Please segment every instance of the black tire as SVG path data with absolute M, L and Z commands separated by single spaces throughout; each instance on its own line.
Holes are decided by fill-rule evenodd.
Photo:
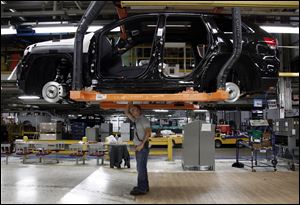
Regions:
M 292 171 L 296 171 L 296 168 L 294 164 L 293 163 L 290 167 L 290 168 Z
M 215 146 L 216 148 L 220 148 L 222 146 L 222 142 L 219 140 L 215 140 Z
M 278 162 L 276 159 L 272 159 L 274 160 L 271 160 L 272 165 L 276 166 Z
M 240 143 L 238 143 L 242 141 L 243 140 L 238 140 L 236 144 L 236 146 L 240 148 L 244 147 L 244 145 L 243 145 Z

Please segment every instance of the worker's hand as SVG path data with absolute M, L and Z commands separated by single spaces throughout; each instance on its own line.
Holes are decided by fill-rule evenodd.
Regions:
M 143 149 L 144 145 L 144 143 L 142 143 L 137 146 L 136 147 L 136 151 L 141 151 Z
M 131 102 L 128 102 L 128 104 L 124 111 L 125 115 L 133 122 L 135 121 L 135 117 L 133 116 L 132 115 L 130 111 L 130 109 L 133 104 L 132 100 Z
M 129 103 L 128 101 L 127 108 L 129 109 L 133 104 L 133 102 L 131 100 Z
M 125 111 L 129 112 L 130 107 L 134 104 L 133 103 L 132 101 L 130 102 L 128 102 L 127 107 L 126 105 Z

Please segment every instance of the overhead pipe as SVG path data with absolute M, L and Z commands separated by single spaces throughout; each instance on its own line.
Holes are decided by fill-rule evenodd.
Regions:
M 299 8 L 299 1 L 121 1 L 121 5 L 122 7 L 143 6 L 155 6 L 176 7 L 203 7 L 230 7 L 261 8 L 278 8 L 282 9 L 285 8 L 292 8 L 296 9 Z
M 53 1 L 53 10 L 54 12 L 57 11 L 57 1 Z M 55 14 L 52 18 L 53 18 L 54 21 L 56 18 Z
M 75 34 L 74 47 L 73 74 L 72 89 L 75 90 L 81 90 L 83 86 L 82 83 L 82 66 L 83 56 L 82 52 L 83 48 L 83 43 L 84 35 L 94 19 L 95 19 L 103 8 L 106 3 L 106 1 L 91 1 L 90 5 L 89 6 L 85 12 L 79 23 L 79 25 Z
M 241 21 L 241 17 L 240 8 L 233 8 L 232 11 L 232 17 L 233 37 L 233 51 L 230 58 L 229 59 L 223 66 L 220 71 L 217 78 L 217 85 L 218 89 L 225 89 L 227 77 L 230 70 L 234 64 L 235 63 L 236 63 L 239 58 L 242 51 L 242 34 Z
M 74 2 L 78 8 L 79 10 L 83 10 L 82 9 L 78 1 L 74 1 Z
M 68 10 L 58 10 L 54 12 L 53 10 L 43 11 L 41 14 L 41 11 L 25 11 L 19 12 L 17 11 L 13 13 L 11 12 L 4 12 L 6 11 L 1 12 L 1 18 L 7 18 L 18 17 L 23 16 L 21 17 L 44 16 L 54 16 L 52 15 L 61 16 L 78 16 L 78 15 L 82 16 L 85 12 L 83 10 L 75 9 L 72 9 Z M 295 12 L 287 11 L 269 11 L 271 12 L 267 13 L 264 11 L 244 11 L 246 10 L 240 12 L 244 15 L 255 15 L 276 16 L 284 16 L 295 17 L 299 17 L 299 14 Z M 157 12 L 158 9 L 151 9 L 146 7 L 142 9 L 138 9 L 130 10 L 131 15 L 132 14 L 139 13 L 153 12 Z M 102 14 L 110 14 L 115 11 L 111 9 L 107 9 L 102 11 Z M 192 8 L 188 10 L 189 11 L 198 12 L 200 8 Z M 230 14 L 232 13 L 225 10 L 221 13 L 224 14 Z M 177 10 L 183 12 L 187 12 L 186 8 L 181 10 Z M 212 11 L 207 10 L 206 13 L 211 13 Z

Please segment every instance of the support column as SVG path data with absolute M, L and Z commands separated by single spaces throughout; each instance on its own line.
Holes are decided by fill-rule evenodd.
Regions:
M 292 94 L 291 83 L 291 79 L 287 78 L 280 78 L 278 83 L 279 95 L 279 107 L 280 109 L 284 109 L 284 111 L 288 111 L 292 110 Z

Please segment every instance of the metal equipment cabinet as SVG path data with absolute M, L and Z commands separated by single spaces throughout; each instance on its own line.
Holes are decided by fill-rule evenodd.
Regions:
M 100 140 L 101 142 L 105 142 L 105 138 L 112 134 L 113 127 L 111 123 L 102 123 L 100 126 Z
M 215 129 L 215 125 L 202 121 L 198 120 L 187 124 L 184 128 L 183 154 L 183 169 L 202 170 L 215 170 L 215 150 L 214 141 Z
M 297 118 L 288 118 L 286 119 L 278 119 L 274 121 L 273 125 L 273 129 L 276 136 L 275 144 L 282 144 L 287 145 L 289 152 L 292 153 L 298 151 L 299 154 L 299 119 Z
M 299 118 L 287 118 L 285 119 L 276 119 L 273 123 L 273 128 L 275 135 L 275 142 L 277 150 L 277 156 L 288 162 L 288 168 L 294 171 L 295 171 L 295 162 L 299 164 Z
M 96 142 L 94 141 L 99 141 L 99 127 L 86 127 L 85 133 L 86 131 L 86 136 L 88 139 L 88 141 L 92 141 Z
M 56 122 L 52 122 L 47 123 L 40 123 L 39 126 L 39 139 L 42 140 L 60 140 L 62 139 L 63 125 L 62 123 Z

